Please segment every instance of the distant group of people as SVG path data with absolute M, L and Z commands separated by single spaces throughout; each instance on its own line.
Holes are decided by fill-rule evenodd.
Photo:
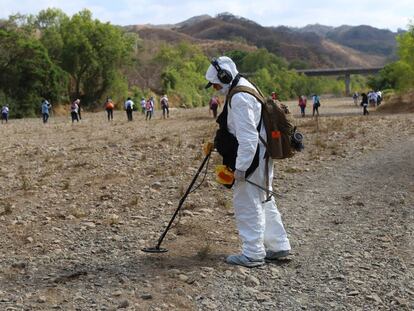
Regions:
M 319 115 L 320 99 L 319 95 L 315 94 L 313 94 L 312 97 L 312 116 L 315 116 L 315 113 L 318 117 Z M 305 95 L 301 95 L 298 99 L 298 105 L 300 109 L 301 115 L 303 117 L 305 117 L 305 112 L 307 104 L 307 98 Z
M 142 97 L 140 102 L 141 108 L 141 113 L 145 116 L 145 120 L 151 120 L 154 113 L 155 105 L 155 101 L 153 96 L 146 100 L 145 97 Z M 164 94 L 160 99 L 160 105 L 162 109 L 162 119 L 169 118 L 169 101 L 167 95 Z M 124 108 L 127 114 L 128 121 L 132 121 L 133 119 L 134 103 L 130 97 L 128 97 L 124 104 Z
M 155 101 L 153 96 L 152 96 L 146 100 L 145 97 L 142 97 L 140 102 L 141 108 L 141 113 L 145 116 L 145 120 L 151 120 L 154 113 L 155 105 Z M 133 121 L 133 111 L 136 110 L 135 104 L 130 96 L 124 103 L 124 109 L 126 112 L 128 122 L 129 121 Z M 162 116 L 164 119 L 169 117 L 169 103 L 167 95 L 163 95 L 160 99 L 160 105 L 163 112 Z M 113 121 L 113 112 L 115 105 L 112 100 L 108 97 L 104 105 L 106 112 L 107 110 L 107 115 L 108 121 Z
M 379 91 L 374 91 L 372 90 L 367 93 L 363 92 L 364 93 L 361 93 L 361 100 L 360 105 L 363 109 L 363 115 L 369 115 L 368 106 L 375 107 L 379 106 L 381 104 L 382 100 L 382 92 L 378 90 Z M 355 92 L 352 97 L 355 105 L 358 105 L 359 96 L 360 96 L 357 92 Z

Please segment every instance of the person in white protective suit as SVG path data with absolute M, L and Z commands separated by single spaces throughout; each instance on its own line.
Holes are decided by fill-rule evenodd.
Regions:
M 226 258 L 226 263 L 250 267 L 255 267 L 264 264 L 265 260 L 276 260 L 287 256 L 291 248 L 281 217 L 273 197 L 267 201 L 266 192 L 256 186 L 245 181 L 246 179 L 263 187 L 268 184 L 269 190 L 272 190 L 273 170 L 273 162 L 271 158 L 268 159 L 268 168 L 266 173 L 265 147 L 259 139 L 258 127 L 260 121 L 260 136 L 266 140 L 265 130 L 261 120 L 261 103 L 253 96 L 247 93 L 239 92 L 233 96 L 227 108 L 227 130 L 236 137 L 238 144 L 234 175 L 235 181 L 233 188 L 233 202 L 237 226 L 242 243 L 242 254 L 231 255 Z M 229 94 L 230 89 L 236 86 L 246 86 L 255 88 L 248 80 L 240 76 L 235 64 L 230 58 L 224 56 L 212 60 L 205 76 L 209 82 L 205 88 L 213 86 L 215 90 L 225 95 Z M 258 167 L 246 178 L 246 172 L 251 165 L 256 153 L 258 147 L 259 160 Z

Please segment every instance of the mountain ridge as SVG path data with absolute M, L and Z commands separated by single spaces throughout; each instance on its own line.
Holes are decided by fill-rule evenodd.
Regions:
M 260 48 L 265 48 L 275 54 L 284 58 L 289 62 L 299 62 L 306 63 L 308 67 L 327 68 L 353 66 L 366 67 L 381 66 L 396 58 L 396 37 L 398 33 L 365 25 L 354 26 L 344 25 L 337 27 L 315 24 L 309 24 L 303 27 L 272 26 L 266 27 L 243 17 L 236 16 L 230 13 L 221 13 L 214 17 L 207 14 L 195 16 L 176 24 L 154 25 L 132 25 L 127 27 L 128 30 L 137 32 L 143 39 L 147 39 L 165 41 L 172 44 L 186 41 L 200 46 L 208 55 L 227 51 L 236 46 L 243 50 L 250 50 Z M 219 46 L 221 47 L 217 50 L 208 45 Z

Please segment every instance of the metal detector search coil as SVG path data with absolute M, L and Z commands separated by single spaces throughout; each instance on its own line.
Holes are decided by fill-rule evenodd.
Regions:
M 168 249 L 164 248 L 154 247 L 145 247 L 147 248 L 142 248 L 141 251 L 149 253 L 163 253 L 168 252 Z

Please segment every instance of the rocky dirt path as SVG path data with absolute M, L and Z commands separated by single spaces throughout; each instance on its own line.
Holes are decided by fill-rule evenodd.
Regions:
M 355 160 L 329 165 L 314 173 L 306 173 L 294 179 L 296 184 L 302 184 L 303 191 L 291 190 L 279 201 L 293 244 L 292 261 L 268 266 L 256 271 L 241 269 L 230 269 L 227 278 L 225 274 L 208 287 L 212 292 L 216 292 L 214 299 L 217 309 L 237 310 L 411 310 L 414 306 L 414 246 L 413 242 L 414 226 L 414 139 L 411 137 L 395 142 L 386 149 L 371 152 Z
M 203 139 L 210 137 L 215 125 L 204 110 L 175 111 L 170 120 L 141 121 L 125 122 L 123 114 L 117 113 L 113 124 L 104 123 L 104 114 L 85 114 L 83 123 L 71 126 L 65 118 L 54 118 L 44 127 L 39 120 L 15 120 L 1 129 L 3 140 L 1 152 L 0 187 L 2 197 L 0 201 L 0 310 L 340 310 L 410 310 L 414 308 L 413 257 L 414 156 L 413 115 L 390 116 L 373 114 L 368 118 L 359 117 L 360 110 L 339 101 L 329 103 L 329 116 L 322 116 L 318 121 L 308 118 L 295 120 L 308 139 L 305 153 L 277 164 L 277 175 L 274 181 L 280 207 L 293 247 L 291 259 L 252 270 L 226 265 L 223 261 L 227 254 L 238 251 L 239 245 L 231 203 L 231 193 L 215 183 L 211 167 L 220 160 L 213 155 L 204 184 L 186 201 L 178 223 L 168 234 L 164 244 L 170 251 L 162 255 L 148 255 L 140 251 L 141 247 L 153 245 L 170 217 L 201 161 L 200 147 Z

